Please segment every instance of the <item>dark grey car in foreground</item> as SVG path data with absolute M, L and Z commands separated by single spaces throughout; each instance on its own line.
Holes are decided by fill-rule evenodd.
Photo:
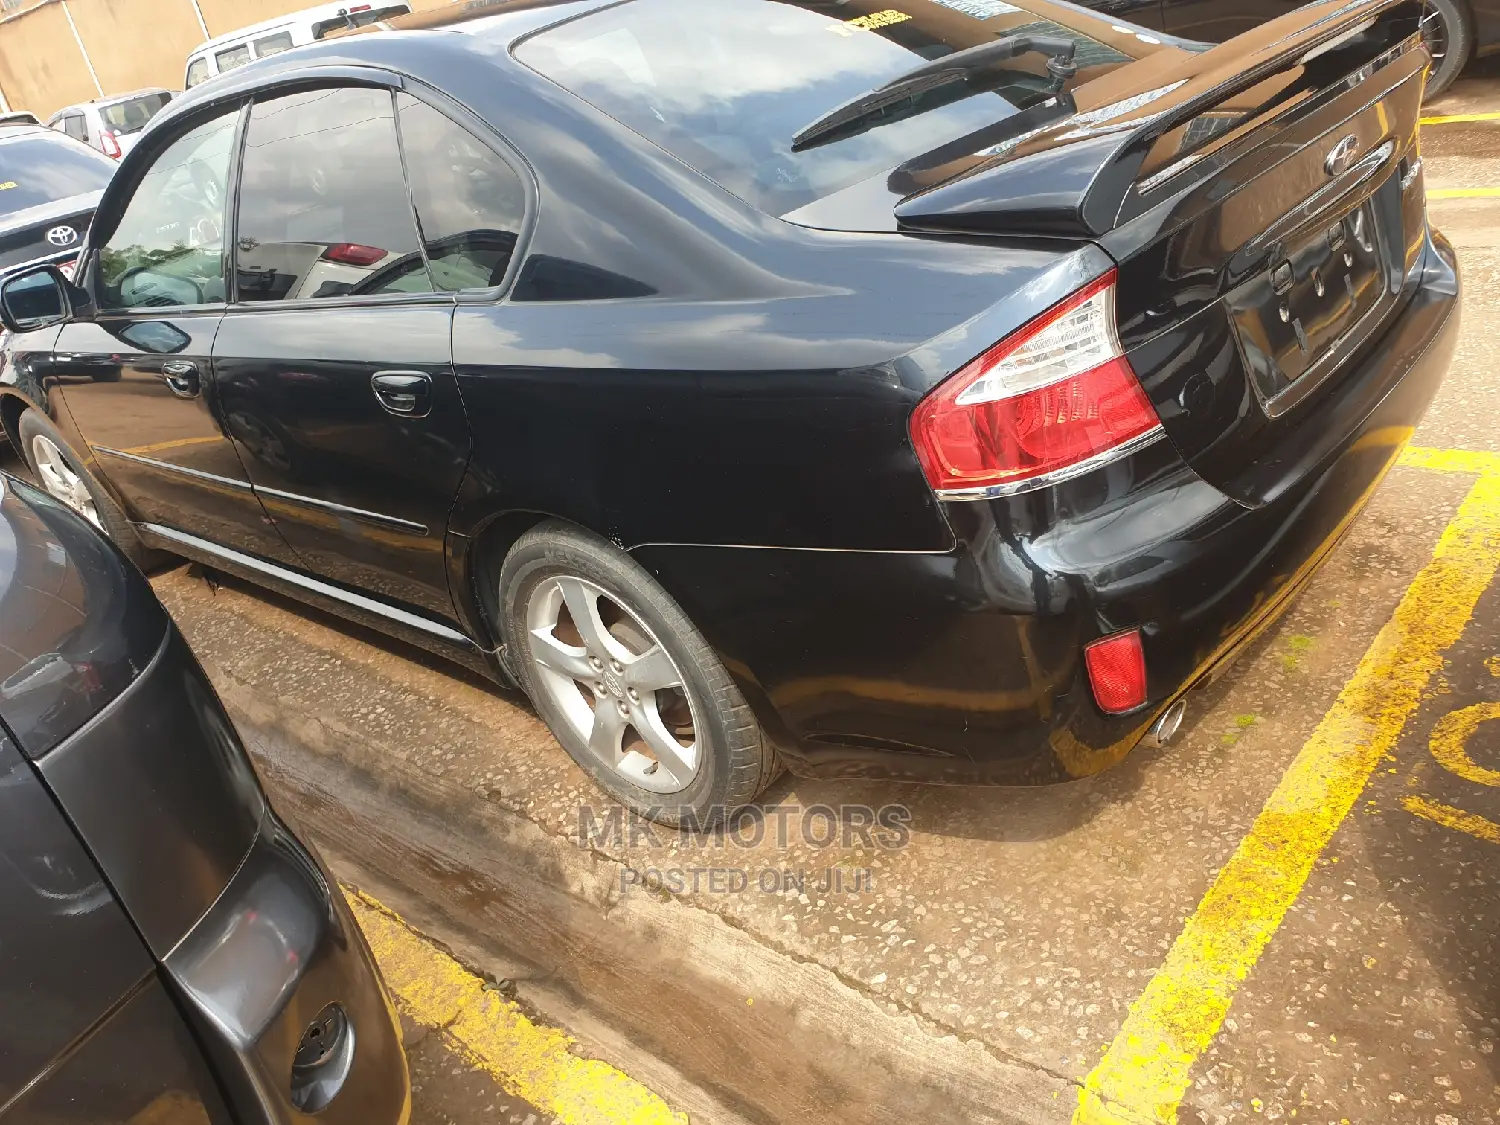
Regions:
M 227 717 L 193 656 L 139 572 L 85 520 L 48 496 L 0 473 L 0 1120 L 7 1124 L 114 1121 L 252 1125 L 316 1120 L 343 1125 L 398 1125 L 409 1117 L 408 1078 L 398 1023 L 362 937 L 324 870 L 272 811 Z

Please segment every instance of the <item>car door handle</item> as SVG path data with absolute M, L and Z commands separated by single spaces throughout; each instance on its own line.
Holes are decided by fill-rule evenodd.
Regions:
M 374 374 L 371 379 L 372 389 L 382 407 L 390 413 L 405 417 L 424 417 L 429 413 L 432 403 L 432 380 L 428 374 L 412 371 L 382 371 Z
M 198 396 L 201 389 L 200 375 L 197 365 L 190 361 L 176 360 L 163 363 L 161 369 L 161 375 L 170 392 L 179 398 L 190 399 Z

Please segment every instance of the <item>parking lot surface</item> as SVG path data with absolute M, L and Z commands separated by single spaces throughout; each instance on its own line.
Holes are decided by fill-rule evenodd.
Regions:
M 728 836 L 684 836 L 622 818 L 560 750 L 524 701 L 412 650 L 250 588 L 182 568 L 157 577 L 158 591 L 214 679 L 279 804 L 346 880 L 405 1016 L 415 1084 L 413 1121 L 766 1121 L 915 1119 L 938 1122 L 1371 1122 L 1494 1125 L 1500 1110 L 1500 585 L 1500 67 L 1480 65 L 1430 109 L 1422 146 L 1433 221 L 1457 245 L 1466 284 L 1460 352 L 1437 404 L 1346 537 L 1288 612 L 1226 675 L 1190 700 L 1184 729 L 1167 747 L 1144 744 L 1113 771 L 1059 788 L 1013 790 L 780 780 Z

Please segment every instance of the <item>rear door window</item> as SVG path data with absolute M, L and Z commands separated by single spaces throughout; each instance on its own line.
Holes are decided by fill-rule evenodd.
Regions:
M 216 53 L 215 58 L 219 73 L 224 73 L 247 64 L 251 61 L 251 48 L 247 42 Z
M 403 171 L 391 95 L 386 89 L 317 89 L 254 104 L 251 114 L 242 161 L 235 267 L 237 299 L 242 302 L 301 300 L 433 291 L 421 250 Z
M 295 45 L 290 31 L 282 31 L 256 40 L 254 45 L 256 58 L 263 58 L 289 50 Z
M 59 200 L 102 190 L 108 183 L 117 165 L 101 154 L 47 133 L 0 143 L 0 216 Z
M 118 135 L 127 135 L 141 132 L 152 118 L 168 104 L 171 98 L 171 93 L 163 91 L 133 98 L 100 108 L 100 112 L 107 128 Z
M 760 0 L 631 0 L 544 30 L 518 45 L 515 57 L 653 141 L 761 209 L 778 216 L 990 126 L 1132 59 L 1121 50 L 1001 0 L 929 0 L 841 18 L 841 6 L 817 0 L 771 3 Z M 793 136 L 829 111 L 946 55 L 1014 34 L 1041 34 L 1073 41 L 1078 74 L 1067 80 L 1052 78 L 1044 55 L 1032 52 L 992 66 L 976 79 L 920 91 L 822 144 L 793 152 Z
M 526 212 L 526 192 L 520 177 L 507 162 L 474 135 L 426 104 L 402 92 L 396 96 L 401 130 L 413 194 L 435 287 L 442 291 L 487 288 L 503 283 Z

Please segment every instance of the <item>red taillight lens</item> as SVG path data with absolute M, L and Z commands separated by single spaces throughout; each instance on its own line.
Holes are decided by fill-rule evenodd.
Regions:
M 1092 461 L 1158 429 L 1160 422 L 1117 341 L 1114 308 L 1115 272 L 1111 271 L 979 356 L 939 385 L 915 408 L 910 434 L 919 460 L 932 488 L 943 494 L 978 494 L 1021 490 L 1085 470 Z
M 1100 708 L 1107 713 L 1120 713 L 1132 710 L 1144 704 L 1147 697 L 1146 668 L 1140 630 L 1132 629 L 1093 642 L 1085 647 L 1085 662 L 1094 696 Z
M 105 155 L 115 159 L 120 159 L 122 155 L 122 150 L 114 133 L 106 130 L 100 133 L 101 149 Z
M 329 245 L 321 256 L 325 260 L 360 267 L 372 266 L 386 256 L 386 251 L 380 248 L 359 244 L 342 243 Z

